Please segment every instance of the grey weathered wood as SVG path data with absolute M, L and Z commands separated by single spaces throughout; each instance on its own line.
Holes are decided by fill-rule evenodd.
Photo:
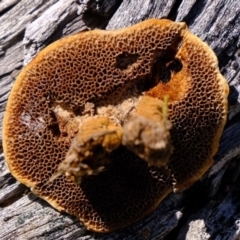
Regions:
M 17 3 L 18 0 L 9 0 L 5 1 L 1 1 L 0 4 L 0 14 L 2 12 L 13 5 Z
M 155 18 L 167 17 L 179 21 L 186 21 L 190 29 L 212 47 L 218 56 L 221 70 L 228 81 L 231 88 L 229 99 L 229 119 L 222 137 L 219 150 L 215 158 L 215 163 L 203 178 L 183 193 L 171 194 L 162 202 L 154 213 L 140 222 L 117 232 L 108 234 L 96 234 L 88 232 L 75 218 L 68 215 L 59 213 L 42 200 L 36 197 L 24 186 L 14 180 L 6 167 L 3 154 L 0 155 L 0 239 L 97 239 L 101 240 L 114 239 L 194 239 L 240 239 L 240 186 L 240 73 L 240 0 L 210 0 L 204 1 L 188 0 L 177 1 L 139 0 L 84 0 L 80 1 L 74 0 L 65 1 L 61 0 L 38 1 L 22 0 L 18 1 L 10 0 L 2 0 L 0 4 L 0 121 L 1 123 L 8 95 L 15 78 L 22 67 L 26 63 L 39 51 L 53 41 L 63 36 L 90 28 L 100 28 L 113 29 L 128 26 L 148 18 L 157 17 Z

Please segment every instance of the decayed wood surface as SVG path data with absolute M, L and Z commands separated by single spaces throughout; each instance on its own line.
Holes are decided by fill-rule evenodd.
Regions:
M 0 168 L 0 239 L 4 240 L 19 239 L 95 239 L 103 240 L 116 239 L 134 239 L 138 240 L 155 239 L 187 239 L 191 240 L 206 239 L 240 239 L 240 95 L 240 0 L 184 0 L 180 1 L 174 0 L 163 1 L 155 0 L 54 0 L 45 1 L 19 0 L 1 0 L 0 5 L 0 123 L 2 120 L 8 95 L 16 76 L 23 66 L 41 49 L 55 40 L 67 35 L 88 29 L 99 28 L 114 29 L 128 26 L 148 18 L 158 18 L 165 17 L 178 21 L 185 21 L 193 32 L 210 45 L 217 54 L 221 71 L 228 81 L 231 88 L 229 99 L 230 106 L 228 120 L 213 167 L 205 174 L 203 178 L 183 193 L 169 195 L 159 206 L 154 213 L 140 222 L 122 230 L 108 234 L 97 234 L 89 232 L 73 217 L 59 213 L 42 200 L 34 196 L 27 188 L 16 181 L 9 172 L 5 164 L 1 146 Z

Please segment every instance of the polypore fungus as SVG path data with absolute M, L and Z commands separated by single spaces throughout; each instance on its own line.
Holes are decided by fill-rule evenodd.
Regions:
M 6 160 L 11 173 L 21 182 L 31 188 L 34 193 L 47 201 L 57 209 L 77 216 L 89 230 L 101 232 L 112 231 L 134 223 L 153 211 L 165 196 L 172 191 L 183 190 L 197 180 L 211 166 L 226 119 L 228 87 L 227 83 L 220 73 L 217 64 L 217 58 L 209 47 L 198 38 L 189 32 L 184 23 L 177 23 L 167 20 L 151 19 L 122 30 L 110 31 L 95 30 L 66 37 L 53 43 L 40 52 L 22 71 L 15 82 L 8 101 L 3 124 L 3 143 Z M 164 96 L 169 96 L 168 111 L 168 118 L 172 124 L 161 124 L 165 120 L 162 105 Z M 132 140 L 130 134 L 137 129 L 137 141 Z M 158 134 L 153 135 L 155 126 Z M 159 153 L 159 162 L 155 155 Z

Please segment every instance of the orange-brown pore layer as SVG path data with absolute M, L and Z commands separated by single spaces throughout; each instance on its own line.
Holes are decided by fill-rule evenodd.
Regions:
M 201 177 L 208 169 L 212 165 L 213 161 L 212 157 L 216 152 L 218 148 L 220 138 L 225 124 L 227 111 L 227 98 L 229 90 L 228 84 L 219 72 L 218 65 L 216 57 L 210 48 L 198 38 L 188 31 L 183 34 L 183 40 L 182 45 L 175 57 L 181 62 L 182 68 L 180 72 L 172 73 L 171 80 L 167 83 L 160 83 L 156 86 L 147 92 L 147 95 L 162 99 L 166 94 L 170 96 L 169 109 L 169 119 L 172 123 L 171 138 L 174 149 L 170 162 L 168 166 L 173 175 L 174 191 L 179 191 L 188 187 Z
M 29 186 L 34 193 L 46 200 L 53 206 L 59 210 L 63 210 L 76 216 L 91 230 L 101 232 L 112 231 L 135 222 L 153 211 L 159 203 L 171 190 L 172 179 L 168 170 L 161 168 L 152 167 L 122 146 L 115 150 L 107 156 L 111 162 L 104 171 L 95 176 L 86 177 L 79 186 L 68 180 L 65 176 L 61 176 L 49 184 L 49 178 L 56 172 L 59 165 L 64 159 L 74 134 L 74 118 L 80 115 L 86 103 L 107 103 L 132 86 L 138 85 L 140 92 L 152 89 L 147 94 L 161 98 L 166 94 L 170 94 L 169 117 L 173 125 L 171 132 L 173 141 L 174 151 L 169 167 L 180 189 L 189 185 L 194 179 L 198 179 L 210 164 L 212 155 L 216 150 L 222 129 L 225 122 L 227 85 L 217 69 L 217 61 L 213 53 L 197 38 L 188 33 L 183 23 L 176 23 L 166 20 L 149 20 L 126 29 L 106 32 L 98 30 L 82 33 L 62 39 L 52 44 L 38 54 L 36 58 L 21 72 L 12 90 L 8 103 L 4 119 L 3 138 L 4 151 L 9 168 L 13 175 L 21 182 Z M 69 130 L 62 132 L 64 124 L 60 123 L 61 119 L 53 112 L 53 106 L 57 103 L 71 113 Z M 172 63 L 177 62 L 178 67 L 172 72 Z M 183 44 L 178 52 L 178 46 L 183 36 Z M 160 81 L 164 81 L 157 88 L 153 88 Z M 173 85 L 179 86 L 174 90 Z M 166 88 L 171 90 L 159 91 Z M 178 79 L 182 81 L 180 85 Z

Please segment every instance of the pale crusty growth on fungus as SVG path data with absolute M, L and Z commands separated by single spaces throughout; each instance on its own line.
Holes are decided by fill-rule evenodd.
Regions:
M 176 23 L 166 20 L 156 20 L 152 19 L 125 29 L 108 32 L 97 30 L 82 33 L 59 40 L 41 51 L 31 63 L 27 65 L 18 77 L 10 95 L 4 119 L 3 134 L 4 151 L 10 171 L 20 181 L 30 187 L 32 191 L 56 208 L 77 216 L 90 230 L 101 232 L 112 231 L 135 222 L 153 211 L 159 203 L 172 189 L 171 182 L 176 181 L 175 189 L 181 189 L 189 185 L 203 174 L 211 164 L 213 155 L 216 151 L 226 117 L 227 106 L 226 99 L 228 88 L 217 67 L 217 61 L 212 51 L 196 37 L 190 34 L 183 23 Z M 116 149 L 105 155 L 108 165 L 98 175 L 91 175 L 83 179 L 78 186 L 62 174 L 51 182 L 50 177 L 57 172 L 58 166 L 64 160 L 74 138 L 84 121 L 82 114 L 87 114 L 89 118 L 106 117 L 105 114 L 118 125 L 131 121 L 138 103 L 143 97 L 144 93 L 151 97 L 162 100 L 165 95 L 169 95 L 169 118 L 172 122 L 171 137 L 174 149 L 168 167 L 152 167 L 121 145 Z M 128 98 L 129 89 L 138 89 L 134 94 L 133 101 Z M 128 110 L 125 114 L 123 105 Z M 115 115 L 115 105 L 118 110 Z
M 83 124 L 80 128 L 77 135 L 73 139 L 69 151 L 67 152 L 65 160 L 59 165 L 58 170 L 50 179 L 50 182 L 54 180 L 63 173 L 70 178 L 70 179 L 78 184 L 81 182 L 83 177 L 85 176 L 97 174 L 104 170 L 106 165 L 109 164 L 109 160 L 107 154 L 118 148 L 120 146 L 122 137 L 122 127 L 110 121 L 110 119 L 105 117 L 100 117 L 91 119 Z
M 168 101 L 166 96 L 163 101 L 149 96 L 138 97 L 140 100 L 137 106 L 134 117 L 124 124 L 123 128 L 118 124 L 111 120 L 110 121 L 111 116 L 103 117 L 86 118 L 83 124 L 79 124 L 80 127 L 77 134 L 73 139 L 69 150 L 64 161 L 59 165 L 58 170 L 50 179 L 51 182 L 63 173 L 73 181 L 79 184 L 82 180 L 83 177 L 98 173 L 104 170 L 109 161 L 107 157 L 107 153 L 110 153 L 122 144 L 139 156 L 142 159 L 147 161 L 150 166 L 158 166 L 156 167 L 166 166 L 172 152 L 172 147 L 170 139 L 170 131 L 171 124 L 168 120 L 167 112 L 168 106 Z M 116 106 L 118 113 L 120 107 L 125 110 L 123 116 L 130 112 L 129 109 L 129 104 L 132 108 L 133 105 L 128 103 L 126 107 L 125 100 Z M 100 107 L 97 112 L 101 114 L 102 107 Z M 115 118 L 120 114 L 115 112 Z M 136 104 L 134 100 L 132 103 Z M 116 121 L 118 122 L 122 117 Z M 124 94 L 126 97 L 128 94 Z M 129 117 L 125 117 L 127 120 Z
M 166 166 L 172 153 L 173 149 L 170 138 L 170 132 L 171 124 L 168 120 L 168 97 L 164 97 L 163 101 L 157 98 L 153 98 L 148 96 L 144 96 L 140 101 L 135 112 L 136 116 L 125 123 L 123 127 L 122 140 L 122 144 L 132 151 L 142 159 L 146 160 L 150 166 L 155 166 L 159 167 Z

